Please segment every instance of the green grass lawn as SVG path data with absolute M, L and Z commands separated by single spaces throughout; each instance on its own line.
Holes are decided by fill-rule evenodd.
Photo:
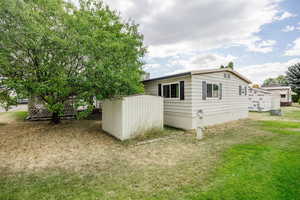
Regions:
M 188 145 L 192 148 L 201 148 L 206 147 L 210 155 L 215 155 L 215 161 L 203 166 L 202 164 L 208 161 L 201 157 L 200 152 L 193 153 L 186 153 L 182 161 L 169 166 L 161 167 L 151 166 L 132 168 L 125 162 L 121 160 L 114 161 L 113 167 L 90 173 L 71 170 L 51 169 L 34 172 L 21 172 L 2 174 L 0 178 L 0 200 L 21 200 L 60 199 L 64 200 L 73 199 L 129 199 L 144 199 L 151 200 L 168 199 L 173 200 L 177 199 L 206 200 L 291 200 L 300 199 L 300 123 L 293 121 L 300 112 L 288 116 L 291 121 L 262 120 L 258 121 L 251 120 L 241 123 L 241 127 L 228 128 L 199 142 L 190 135 L 171 141 L 175 145 L 181 144 Z M 229 141 L 227 145 L 216 146 L 223 140 Z M 170 144 L 164 142 L 160 148 L 169 148 Z M 236 142 L 230 144 L 231 140 Z
M 286 123 L 274 122 L 263 122 L 262 129 L 273 130 L 277 133 L 282 133 L 285 135 L 278 135 L 270 140 L 259 140 L 252 143 L 240 145 L 236 145 L 224 152 L 223 162 L 217 170 L 215 176 L 212 180 L 212 186 L 206 191 L 195 196 L 196 197 L 191 196 L 191 199 L 205 199 L 209 200 L 216 199 L 262 199 L 266 200 L 283 199 L 300 199 L 300 132 L 286 130 L 292 125 L 294 127 L 300 127 L 299 125 Z
M 0 117 L 3 116 L 1 117 L 6 117 L 10 119 L 11 120 L 17 121 L 21 121 L 25 120 L 28 115 L 28 112 L 26 111 L 14 111 L 12 112 L 4 112 L 0 113 Z
M 293 119 L 300 120 L 300 112 L 298 111 L 289 111 L 291 112 L 287 112 L 285 116 L 290 119 Z

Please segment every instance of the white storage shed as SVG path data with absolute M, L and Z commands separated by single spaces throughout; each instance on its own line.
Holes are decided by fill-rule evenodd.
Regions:
M 147 95 L 134 95 L 130 96 L 124 97 L 122 99 L 108 100 L 103 101 L 102 114 L 102 129 L 120 140 L 124 140 L 132 138 L 149 130 L 154 129 L 163 129 L 163 98 L 155 96 Z

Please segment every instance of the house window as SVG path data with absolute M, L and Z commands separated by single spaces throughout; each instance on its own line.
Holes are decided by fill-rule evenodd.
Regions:
M 163 85 L 163 97 L 166 98 L 170 98 L 170 85 Z
M 240 85 L 239 88 L 239 95 L 241 96 L 244 95 L 242 96 L 247 96 L 247 86 L 244 87 Z M 256 92 L 255 91 L 255 93 L 256 93 Z
M 177 83 L 175 84 L 171 84 L 171 98 L 178 98 L 179 96 L 179 84 Z
M 229 79 L 230 79 L 230 74 L 226 73 L 224 73 L 224 78 Z
M 179 98 L 179 83 L 174 83 L 170 84 L 165 84 L 161 87 L 163 87 L 163 97 L 166 98 Z
M 245 95 L 245 90 L 246 89 L 242 88 L 241 93 L 243 95 Z
M 219 96 L 219 86 L 218 84 L 214 84 L 208 83 L 207 86 L 207 97 L 210 98 L 218 98 Z
M 286 95 L 284 94 L 279 95 L 282 97 L 280 98 L 286 98 Z

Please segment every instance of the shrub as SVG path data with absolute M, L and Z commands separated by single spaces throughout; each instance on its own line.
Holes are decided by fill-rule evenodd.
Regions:
M 300 95 L 298 94 L 296 95 L 292 95 L 292 101 L 295 102 L 299 102 L 300 98 Z

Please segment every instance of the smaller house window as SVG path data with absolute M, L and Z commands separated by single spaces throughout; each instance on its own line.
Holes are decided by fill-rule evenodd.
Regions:
M 207 97 L 210 98 L 218 98 L 219 96 L 219 91 L 220 89 L 218 84 L 214 84 L 208 83 L 207 86 Z
M 226 73 L 224 73 L 224 78 L 230 79 L 230 74 Z
M 286 95 L 284 94 L 279 95 L 282 97 L 280 98 L 286 98 Z
M 246 94 L 245 93 L 245 91 L 243 87 L 241 93 L 242 91 L 242 95 Z
M 247 86 L 243 87 L 240 85 L 239 88 L 239 95 L 241 96 L 244 95 L 242 96 L 247 96 Z
M 163 90 L 163 97 L 166 98 L 179 98 L 179 92 L 180 94 L 179 87 L 179 83 L 172 83 L 170 84 L 165 84 L 162 86 Z

